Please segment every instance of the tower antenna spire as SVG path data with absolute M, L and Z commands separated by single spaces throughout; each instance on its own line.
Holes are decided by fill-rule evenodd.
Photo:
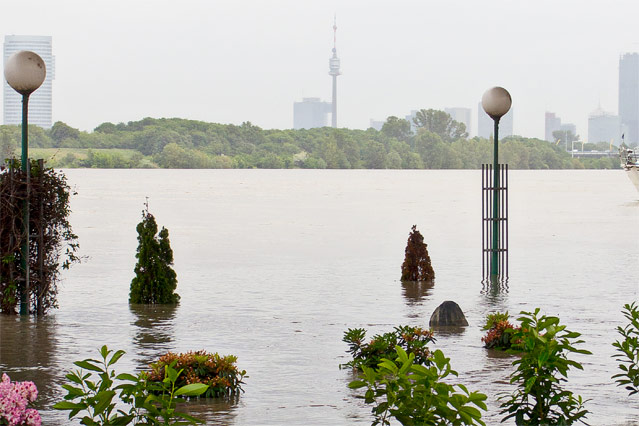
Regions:
M 335 54 L 336 50 L 336 33 L 337 29 L 336 20 L 336 14 L 335 12 L 334 19 L 334 23 L 333 27 L 334 33 L 334 42 L 333 51 Z
M 340 68 L 340 60 L 337 55 L 336 50 L 336 33 L 337 29 L 336 20 L 336 13 L 334 19 L 333 32 L 334 30 L 334 44 L 332 50 L 332 55 L 329 59 L 329 75 L 332 76 L 332 111 L 331 115 L 332 121 L 332 127 L 337 128 L 337 76 L 341 75 Z

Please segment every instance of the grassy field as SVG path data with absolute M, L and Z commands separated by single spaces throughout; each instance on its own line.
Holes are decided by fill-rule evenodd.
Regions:
M 29 148 L 29 156 L 34 159 L 38 159 L 42 158 L 46 161 L 53 160 L 58 160 L 67 157 L 71 154 L 77 159 L 83 160 L 87 159 L 89 149 L 81 148 Z M 129 160 L 137 151 L 132 149 L 114 149 L 90 149 L 95 153 L 100 153 L 119 154 Z M 20 156 L 20 150 L 16 151 L 16 156 Z
M 74 148 L 34 148 L 29 149 L 29 157 L 33 159 L 43 159 L 49 167 L 79 168 L 86 167 L 113 168 L 126 168 L 130 167 L 143 168 L 155 168 L 157 166 L 150 157 L 144 157 L 138 151 L 131 149 L 96 149 Z M 92 161 L 88 161 L 90 150 L 94 157 Z M 16 158 L 20 158 L 20 150 L 15 152 Z

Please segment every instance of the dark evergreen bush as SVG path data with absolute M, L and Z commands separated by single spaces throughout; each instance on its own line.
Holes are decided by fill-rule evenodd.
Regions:
M 22 170 L 20 162 L 16 160 L 9 160 L 8 167 L 0 167 L 0 312 L 10 314 L 15 313 L 22 299 L 23 307 L 31 313 L 41 315 L 53 308 L 57 307 L 57 285 L 59 278 L 60 269 L 68 269 L 72 264 L 81 261 L 77 255 L 79 247 L 77 236 L 73 232 L 68 219 L 71 212 L 69 202 L 73 192 L 67 183 L 65 175 L 45 166 L 42 160 L 30 161 L 30 180 Z M 29 288 L 24 286 L 26 271 L 22 263 L 23 247 L 25 243 L 24 220 L 24 203 L 28 197 L 29 204 L 29 224 L 28 255 Z
M 427 245 L 424 243 L 424 239 L 420 232 L 416 229 L 416 225 L 413 225 L 407 243 L 405 251 L 405 258 L 402 267 L 402 272 L 401 281 L 426 281 L 433 280 L 435 276 L 427 249 Z
M 142 213 L 142 221 L 137 225 L 138 239 L 139 244 L 136 255 L 137 261 L 134 271 L 136 275 L 131 283 L 129 303 L 138 304 L 173 304 L 179 302 L 179 296 L 175 291 L 177 284 L 177 275 L 172 268 L 173 262 L 173 254 L 170 244 L 168 230 L 163 227 L 158 234 L 158 228 L 155 218 L 148 210 L 148 203 Z

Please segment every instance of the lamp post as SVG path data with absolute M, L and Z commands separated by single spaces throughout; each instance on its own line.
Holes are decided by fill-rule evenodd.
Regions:
M 484 110 L 494 121 L 494 167 L 493 190 L 492 244 L 491 255 L 491 265 L 490 272 L 493 277 L 499 275 L 498 257 L 499 243 L 499 189 L 500 191 L 499 178 L 498 149 L 498 130 L 500 118 L 509 111 L 512 103 L 512 99 L 508 91 L 501 87 L 493 87 L 485 92 L 482 97 L 482 106 Z
M 28 102 L 30 94 L 40 87 L 46 77 L 46 67 L 42 58 L 34 52 L 28 51 L 19 51 L 10 56 L 5 64 L 4 75 L 7 82 L 12 88 L 22 95 L 22 142 L 21 163 L 22 171 L 26 174 L 27 196 L 23 203 L 23 240 L 21 250 L 21 264 L 24 276 L 24 282 L 20 294 L 20 315 L 27 315 L 29 311 L 29 229 L 29 201 L 28 197 L 30 174 L 28 156 Z

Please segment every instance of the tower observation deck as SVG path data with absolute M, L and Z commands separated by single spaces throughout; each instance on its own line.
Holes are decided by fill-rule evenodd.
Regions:
M 337 55 L 336 50 L 336 34 L 337 26 L 335 17 L 333 26 L 334 34 L 334 45 L 332 51 L 332 55 L 329 60 L 329 75 L 332 76 L 332 109 L 331 111 L 332 127 L 335 128 L 337 127 L 337 77 L 341 75 L 340 68 L 340 60 Z

